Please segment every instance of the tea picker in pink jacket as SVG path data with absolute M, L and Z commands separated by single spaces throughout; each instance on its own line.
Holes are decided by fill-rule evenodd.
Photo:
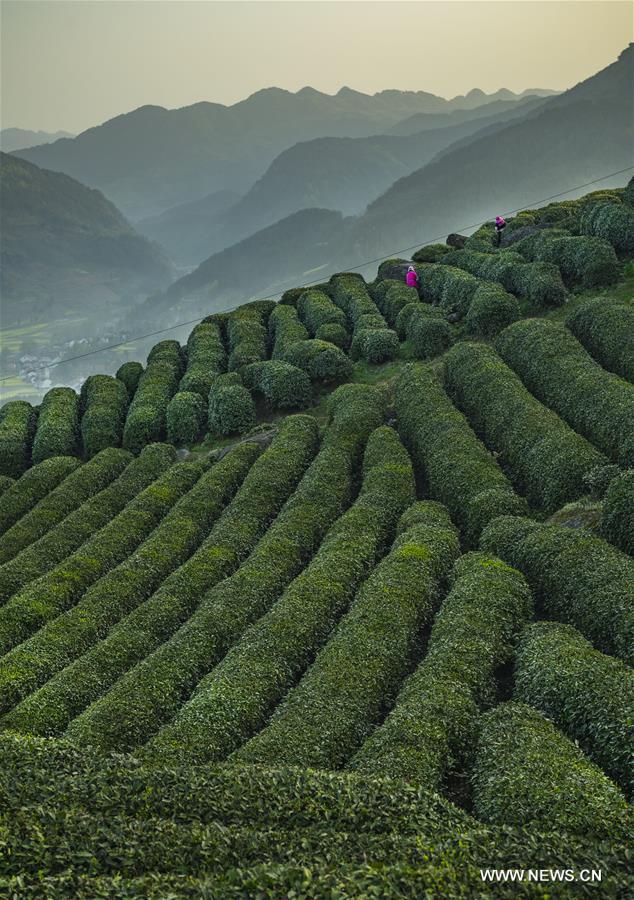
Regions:
M 419 279 L 417 274 L 413 266 L 409 266 L 408 270 L 406 274 L 406 282 L 407 286 L 417 288 L 418 290 L 419 284 Z

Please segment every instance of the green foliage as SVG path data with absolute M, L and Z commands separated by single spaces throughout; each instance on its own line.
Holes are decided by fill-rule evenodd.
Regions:
M 155 346 L 148 356 L 148 365 L 139 380 L 137 388 L 128 410 L 123 433 L 122 447 L 137 453 L 149 443 L 164 440 L 166 436 L 166 418 L 168 405 L 177 390 L 182 373 L 182 363 L 179 344 L 174 341 L 165 341 Z
M 353 359 L 361 358 L 371 363 L 383 362 L 395 357 L 400 349 L 397 335 L 389 329 L 376 304 L 369 295 L 365 282 L 361 276 L 351 273 L 344 273 L 331 276 L 330 285 L 333 300 L 346 315 L 352 331 L 352 340 L 350 354 Z
M 164 449 L 150 446 L 145 452 L 145 467 L 137 465 L 135 469 L 138 496 L 129 497 L 129 483 L 124 486 L 128 488 L 127 496 L 121 491 L 124 475 L 108 489 L 112 499 L 111 512 L 106 524 L 95 530 L 97 517 L 93 518 L 90 537 L 56 566 L 50 556 L 42 560 L 45 539 L 33 546 L 35 562 L 43 563 L 43 573 L 36 579 L 32 578 L 0 608 L 0 653 L 5 653 L 46 622 L 76 602 L 86 588 L 129 554 L 135 547 L 156 525 L 178 497 L 188 489 L 199 475 L 198 469 L 190 464 L 169 467 L 152 483 L 148 484 L 148 474 L 157 469 L 157 462 L 164 469 L 166 456 Z M 104 502 L 106 492 L 102 491 L 98 498 Z M 85 523 L 88 504 L 83 505 Z M 116 487 L 121 488 L 117 498 Z M 101 509 L 102 522 L 105 510 Z M 141 463 L 143 455 L 135 462 Z
M 272 347 L 272 359 L 281 359 L 286 351 L 292 344 L 308 339 L 308 331 L 300 321 L 295 307 L 284 305 L 278 305 L 271 313 L 268 324 L 269 342 Z
M 630 599 L 634 577 L 634 561 L 591 532 L 558 525 L 539 524 L 528 519 L 502 516 L 487 527 L 480 540 L 483 550 L 495 553 L 524 573 L 548 617 L 574 626 L 602 652 L 618 656 L 630 664 L 634 661 L 634 608 Z
M 606 240 L 620 254 L 634 254 L 634 209 L 626 203 L 612 202 L 596 202 L 584 206 L 580 219 L 580 230 L 582 234 L 595 236 Z
M 312 380 L 327 382 L 343 380 L 350 377 L 353 367 L 351 361 L 341 349 L 333 344 L 323 341 L 313 339 L 294 342 L 284 353 L 284 361 L 305 371 Z
M 381 426 L 370 435 L 363 465 L 363 479 L 358 499 L 335 523 L 328 532 L 311 562 L 289 585 L 271 609 L 254 622 L 211 673 L 199 683 L 195 695 L 178 712 L 175 717 L 146 748 L 153 758 L 207 762 L 224 758 L 264 725 L 268 715 L 301 674 L 324 642 L 362 580 L 374 565 L 404 508 L 413 501 L 415 493 L 412 466 L 393 429 Z M 234 596 L 229 604 L 232 610 L 245 603 Z M 205 629 L 206 641 L 212 642 L 209 629 Z M 238 629 L 235 623 L 230 630 L 235 634 Z M 226 649 L 226 636 L 220 649 Z
M 203 430 L 206 419 L 206 404 L 198 392 L 180 390 L 171 399 L 168 406 L 166 415 L 167 437 L 169 442 L 178 445 L 192 443 L 197 440 Z
M 621 661 L 600 653 L 572 627 L 553 622 L 538 622 L 527 628 L 523 634 L 518 651 L 515 675 L 515 694 L 518 699 L 531 705 L 553 720 L 571 739 L 577 741 L 596 763 L 630 795 L 634 789 L 634 731 L 632 727 L 632 711 L 634 707 L 634 672 Z
M 223 526 L 209 533 L 223 509 L 234 496 L 260 451 L 257 444 L 242 442 L 213 467 L 178 503 L 137 551 L 89 588 L 78 605 L 52 621 L 12 652 L 13 668 L 3 683 L 8 706 L 21 696 L 25 697 L 6 718 L 6 723 L 39 734 L 60 734 L 76 714 L 95 700 L 124 672 L 171 633 L 187 615 L 183 607 L 193 609 L 207 583 L 227 561 L 218 550 L 217 538 Z M 28 697 L 29 692 L 51 676 L 50 680 Z
M 414 364 L 405 368 L 397 381 L 395 403 L 399 432 L 412 457 L 417 471 L 425 479 L 430 496 L 446 505 L 466 540 L 471 543 L 476 542 L 483 527 L 490 519 L 508 512 L 526 511 L 526 503 L 517 496 L 496 461 L 474 434 L 463 415 L 455 408 L 434 376 L 422 366 Z
M 493 253 L 479 252 L 473 249 L 466 249 L 451 252 L 445 259 L 447 264 L 458 267 L 485 281 L 498 282 L 508 291 L 528 300 L 532 304 L 539 307 L 555 307 L 563 305 L 566 299 L 566 292 L 558 267 L 551 262 L 527 262 L 519 253 L 509 250 Z
M 491 283 L 480 287 L 476 290 L 465 319 L 465 323 L 469 332 L 477 336 L 489 337 L 496 334 L 504 328 L 521 317 L 520 307 L 516 298 L 504 290 L 501 285 Z
M 182 699 L 211 667 L 217 644 L 212 638 L 225 619 L 216 619 L 218 594 L 213 587 L 235 571 L 264 535 L 279 511 L 292 494 L 315 453 L 317 441 L 317 425 L 312 417 L 299 415 L 286 417 L 270 446 L 252 467 L 240 490 L 212 531 L 202 548 L 151 597 L 120 624 L 94 652 L 77 661 L 80 669 L 99 673 L 100 688 L 95 692 L 93 679 L 85 688 L 92 701 L 118 678 L 109 692 L 74 720 L 66 733 L 80 742 L 105 747 L 132 747 L 144 743 L 180 706 Z M 140 629 L 143 637 L 141 645 L 136 637 Z
M 88 589 L 78 604 L 48 623 L 30 638 L 0 660 L 0 704 L 3 709 L 15 708 L 4 719 L 4 727 L 44 734 L 59 728 L 82 694 L 82 679 L 77 677 L 72 703 L 64 696 L 71 685 L 62 670 L 100 641 L 102 636 L 144 602 L 179 565 L 183 565 L 204 539 L 226 505 L 235 494 L 258 453 L 256 445 L 245 442 L 239 445 L 203 475 L 174 506 L 149 536 L 128 558 L 112 569 Z M 60 677 L 49 680 L 60 671 Z
M 345 328 L 346 322 L 346 316 L 333 302 L 328 295 L 315 289 L 311 289 L 301 294 L 297 304 L 297 310 L 301 320 L 308 330 L 311 337 L 315 337 L 317 331 L 322 325 L 335 324 Z
M 446 577 L 459 549 L 457 534 L 443 508 L 429 500 L 411 505 L 398 522 L 398 534 L 388 555 L 380 562 L 361 586 L 350 609 L 299 684 L 277 709 L 268 726 L 235 754 L 234 759 L 264 765 L 297 765 L 329 769 L 342 767 L 368 736 L 395 694 L 418 650 L 419 635 L 432 619 L 440 582 Z
M 6 475 L 0 475 L 0 496 L 3 496 L 6 491 L 15 483 L 16 479 L 10 477 Z
M 518 490 L 525 495 L 531 505 L 550 513 L 582 494 L 584 489 L 583 477 L 594 467 L 604 464 L 606 460 L 596 449 L 529 393 L 520 380 L 488 345 L 460 342 L 444 358 L 445 385 L 450 395 L 489 448 L 500 454 L 506 471 L 510 473 Z
M 622 198 L 623 202 L 631 206 L 634 206 L 634 177 L 631 177 L 623 191 Z
M 284 408 L 302 408 L 308 404 L 312 395 L 310 380 L 307 374 L 301 369 L 286 362 L 278 360 L 270 360 L 248 365 L 244 371 L 244 381 L 247 388 L 262 395 L 268 405 L 273 409 Z
M 333 344 L 343 350 L 347 350 L 349 343 L 349 338 L 347 330 L 344 326 L 333 323 L 326 323 L 318 328 L 315 334 L 315 338 Z
M 587 301 L 576 307 L 566 320 L 566 326 L 601 365 L 634 384 L 634 305 L 611 302 L 599 297 Z
M 80 406 L 83 412 L 81 419 L 81 432 L 84 455 L 88 460 L 107 447 L 120 447 L 128 405 L 128 392 L 124 383 L 107 375 L 92 375 L 87 378 L 82 387 L 80 395 Z
M 606 539 L 626 553 L 634 557 L 634 470 L 628 470 L 614 477 L 608 487 L 604 498 L 602 523 L 601 530 Z
M 498 335 L 495 344 L 501 356 L 519 375 L 530 392 L 560 415 L 577 431 L 593 443 L 608 456 L 624 466 L 634 466 L 634 387 L 598 366 L 571 333 L 564 327 L 545 320 L 530 319 L 515 323 Z
M 227 369 L 227 357 L 220 327 L 217 323 L 201 322 L 190 333 L 187 343 L 187 367 L 178 387 L 179 392 L 194 392 L 200 395 L 201 399 L 206 402 L 210 388 L 215 377 Z
M 454 582 L 435 619 L 423 661 L 401 688 L 394 707 L 383 724 L 373 733 L 351 762 L 351 767 L 367 775 L 402 777 L 438 791 L 448 771 L 464 767 L 476 737 L 479 709 L 495 700 L 497 669 L 511 660 L 517 635 L 532 612 L 531 594 L 521 574 L 497 559 L 478 553 L 473 553 L 459 559 L 454 570 Z
M 5 599 L 58 564 L 124 508 L 125 504 L 173 461 L 173 448 L 159 445 L 147 448 L 137 460 L 131 460 L 130 453 L 114 448 L 106 449 L 80 468 L 8 531 L 2 538 L 3 554 L 8 560 L 0 569 L 0 602 Z
M 240 371 L 245 367 L 252 363 L 267 359 L 267 329 L 262 323 L 263 319 L 262 310 L 253 304 L 239 307 L 239 308 L 230 314 L 227 324 L 227 334 L 230 354 L 228 364 L 229 371 Z
M 436 243 L 424 246 L 412 255 L 412 261 L 422 263 L 434 263 L 441 262 L 444 255 L 452 249 L 446 244 Z
M 223 435 L 235 433 L 243 433 L 249 430 L 255 425 L 256 419 L 255 405 L 252 396 L 242 383 L 240 376 L 236 373 L 229 373 L 217 377 L 210 391 L 209 398 L 209 414 L 208 423 L 210 431 Z
M 580 284 L 586 288 L 613 284 L 618 278 L 618 261 L 612 245 L 602 238 L 590 236 L 572 236 L 563 234 L 557 229 L 545 229 L 514 244 L 516 251 L 529 260 L 554 263 L 560 270 L 564 282 L 569 285 Z
M 284 292 L 281 297 L 279 303 L 285 305 L 296 307 L 300 296 L 308 289 L 304 287 L 290 289 Z
M 631 813 L 623 796 L 614 784 L 569 740 L 536 710 L 522 703 L 503 703 L 483 717 L 473 778 L 475 811 L 485 821 L 503 825 L 529 824 L 551 830 L 602 836 L 611 840 L 623 839 L 633 827 Z
M 7 478 L 2 491 L 2 507 L 0 511 L 0 534 L 4 534 L 10 527 L 24 516 L 53 490 L 80 465 L 79 461 L 72 457 L 52 457 L 26 471 L 20 478 L 15 481 Z M 3 560 L 2 544 L 0 540 L 0 564 Z
M 487 867 L 540 869 L 546 859 L 550 867 L 603 870 L 601 892 L 613 897 L 631 894 L 631 863 L 626 842 L 596 840 L 559 833 L 485 826 L 437 794 L 397 779 L 365 779 L 349 773 L 258 767 L 144 767 L 119 756 L 104 758 L 61 742 L 3 735 L 0 748 L 8 823 L 3 836 L 8 851 L 4 886 L 15 895 L 86 900 L 139 897 L 243 897 L 258 894 L 269 897 L 387 897 L 418 896 L 469 897 L 482 890 L 480 870 Z M 502 896 L 531 895 L 516 885 L 494 892 Z
M 403 308 L 397 319 L 397 329 L 409 343 L 414 356 L 419 359 L 433 358 L 446 350 L 453 343 L 453 334 L 450 326 L 440 311 L 426 304 L 414 303 Z
M 130 400 L 134 397 L 140 378 L 143 372 L 143 366 L 140 362 L 130 361 L 121 365 L 117 371 L 115 376 L 118 380 L 123 382 L 127 390 L 129 399 Z
M 582 480 L 584 487 L 593 498 L 598 500 L 602 499 L 610 483 L 622 470 L 615 464 L 599 465 L 591 469 L 585 473 Z
M 32 450 L 32 462 L 36 464 L 52 456 L 65 455 L 79 455 L 79 399 L 75 391 L 70 388 L 59 387 L 49 390 L 41 403 Z

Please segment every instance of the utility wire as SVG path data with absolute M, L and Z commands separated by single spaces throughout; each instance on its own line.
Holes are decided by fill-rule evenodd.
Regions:
M 49 364 L 30 369 L 29 374 L 44 370 L 49 370 L 63 364 L 75 361 L 109 350 L 115 349 L 131 343 L 160 335 L 202 321 L 207 315 L 203 315 L 193 319 L 180 322 L 162 329 L 136 336 Z M 633 165 L 539 200 L 533 200 L 518 208 L 506 211 L 506 215 L 511 215 L 541 204 L 632 170 Z M 350 267 L 345 271 L 353 271 L 371 264 L 387 260 L 397 255 L 435 243 L 443 239 L 446 235 L 442 234 L 407 247 L 401 248 L 375 258 L 366 260 L 356 265 Z M 292 284 L 295 279 L 277 284 L 278 290 L 271 294 L 257 298 L 251 302 L 275 299 L 279 293 L 279 289 L 288 284 Z M 489 219 L 482 221 L 457 227 L 454 231 L 459 232 L 479 227 L 487 223 Z M 306 287 L 323 282 L 323 277 L 303 283 L 302 287 Z M 5 376 L 0 378 L 0 383 L 10 379 L 15 376 Z M 228 312 L 232 310 L 225 310 L 217 312 Z

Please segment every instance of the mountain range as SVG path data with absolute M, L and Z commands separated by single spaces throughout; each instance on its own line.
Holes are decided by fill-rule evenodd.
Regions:
M 444 238 L 447 234 L 520 207 L 538 205 L 552 195 L 571 188 L 570 198 L 587 192 L 586 183 L 601 179 L 600 186 L 622 186 L 632 172 L 604 180 L 605 176 L 634 165 L 634 106 L 632 99 L 634 80 L 634 44 L 630 44 L 613 64 L 565 92 L 529 108 L 523 117 L 492 125 L 450 146 L 427 164 L 394 183 L 359 216 L 343 220 L 324 247 L 320 226 L 308 214 L 301 220 L 302 234 L 293 234 L 303 251 L 295 267 L 284 238 L 294 217 L 288 218 L 248 238 L 248 263 L 250 271 L 265 270 L 272 253 L 283 263 L 287 281 L 294 276 L 299 285 L 309 278 L 304 247 L 319 247 L 314 260 L 319 276 L 360 265 L 366 260 L 400 254 L 400 249 Z M 176 282 L 164 296 L 154 298 L 155 315 L 175 315 L 174 302 L 187 303 L 206 296 L 219 306 L 233 302 L 232 276 L 226 262 L 237 252 L 234 246 L 211 256 L 189 276 Z M 249 296 L 256 296 L 258 283 L 268 292 L 271 280 L 254 276 Z
M 307 208 L 324 208 L 335 209 L 347 215 L 361 214 L 370 202 L 384 192 L 393 182 L 419 168 L 457 140 L 468 137 L 482 128 L 503 123 L 516 116 L 523 116 L 545 102 L 543 98 L 529 97 L 519 102 L 500 101 L 494 104 L 498 110 L 487 116 L 469 111 L 459 111 L 449 114 L 423 114 L 417 117 L 422 127 L 418 133 L 398 135 L 389 134 L 355 138 L 323 137 L 295 144 L 276 157 L 262 177 L 237 202 L 222 208 L 229 192 L 216 193 L 207 198 L 166 211 L 161 216 L 138 223 L 137 228 L 148 237 L 161 243 L 177 264 L 196 264 L 213 252 L 217 252 L 296 211 Z M 436 121 L 444 118 L 443 127 L 426 127 L 424 120 L 429 117 Z M 475 112 L 489 109 L 487 104 Z
M 3 326 L 51 319 L 59 315 L 90 311 L 106 317 L 114 312 L 120 315 L 126 306 L 148 292 L 168 285 L 172 269 L 160 248 L 137 234 L 112 203 L 98 191 L 85 186 L 66 175 L 42 169 L 13 155 L 0 153 L 0 188 L 2 196 L 2 241 L 0 245 Z
M 64 131 L 51 132 L 39 131 L 17 128 L 6 128 L 0 130 L 0 150 L 8 153 L 23 148 L 28 148 L 51 143 L 59 139 L 66 138 L 70 139 L 74 137 L 72 133 Z
M 116 117 L 73 138 L 57 140 L 52 144 L 20 150 L 18 155 L 39 166 L 66 173 L 85 184 L 100 189 L 132 221 L 158 215 L 169 208 L 225 189 L 244 194 L 280 153 L 296 143 L 322 137 L 363 137 L 386 132 L 399 122 L 419 113 L 446 113 L 458 109 L 478 107 L 491 98 L 479 91 L 448 101 L 429 93 L 387 90 L 370 96 L 344 86 L 335 96 L 306 87 L 295 93 L 277 88 L 266 88 L 231 106 L 206 102 L 172 110 L 148 105 Z M 507 91 L 492 95 L 494 101 L 509 99 Z

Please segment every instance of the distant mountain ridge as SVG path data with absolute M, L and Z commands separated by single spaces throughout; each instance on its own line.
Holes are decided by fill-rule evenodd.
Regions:
M 84 186 L 66 175 L 42 169 L 13 155 L 0 153 L 0 184 L 2 199 L 1 282 L 3 325 L 37 321 L 37 316 L 49 320 L 71 312 L 122 313 L 121 305 L 168 283 L 171 275 L 170 266 L 159 248 L 137 234 L 113 204 L 98 191 Z
M 448 101 L 427 92 L 382 91 L 372 96 L 345 87 L 332 96 L 307 87 L 295 93 L 276 88 L 266 88 L 233 105 L 202 102 L 171 111 L 158 106 L 146 106 L 118 116 L 71 139 L 63 139 L 49 145 L 20 150 L 19 155 L 37 165 L 65 173 L 90 186 L 98 188 L 132 220 L 158 215 L 168 208 L 224 189 L 244 193 L 262 174 L 279 153 L 298 142 L 324 136 L 361 137 L 384 132 L 415 113 L 451 111 L 464 102 L 477 105 L 488 100 L 484 93 L 475 100 L 460 98 Z
M 4 152 L 10 152 L 24 148 L 28 148 L 51 143 L 62 138 L 72 138 L 76 136 L 69 132 L 60 130 L 56 132 L 36 131 L 18 128 L 6 128 L 0 130 L 0 150 Z

